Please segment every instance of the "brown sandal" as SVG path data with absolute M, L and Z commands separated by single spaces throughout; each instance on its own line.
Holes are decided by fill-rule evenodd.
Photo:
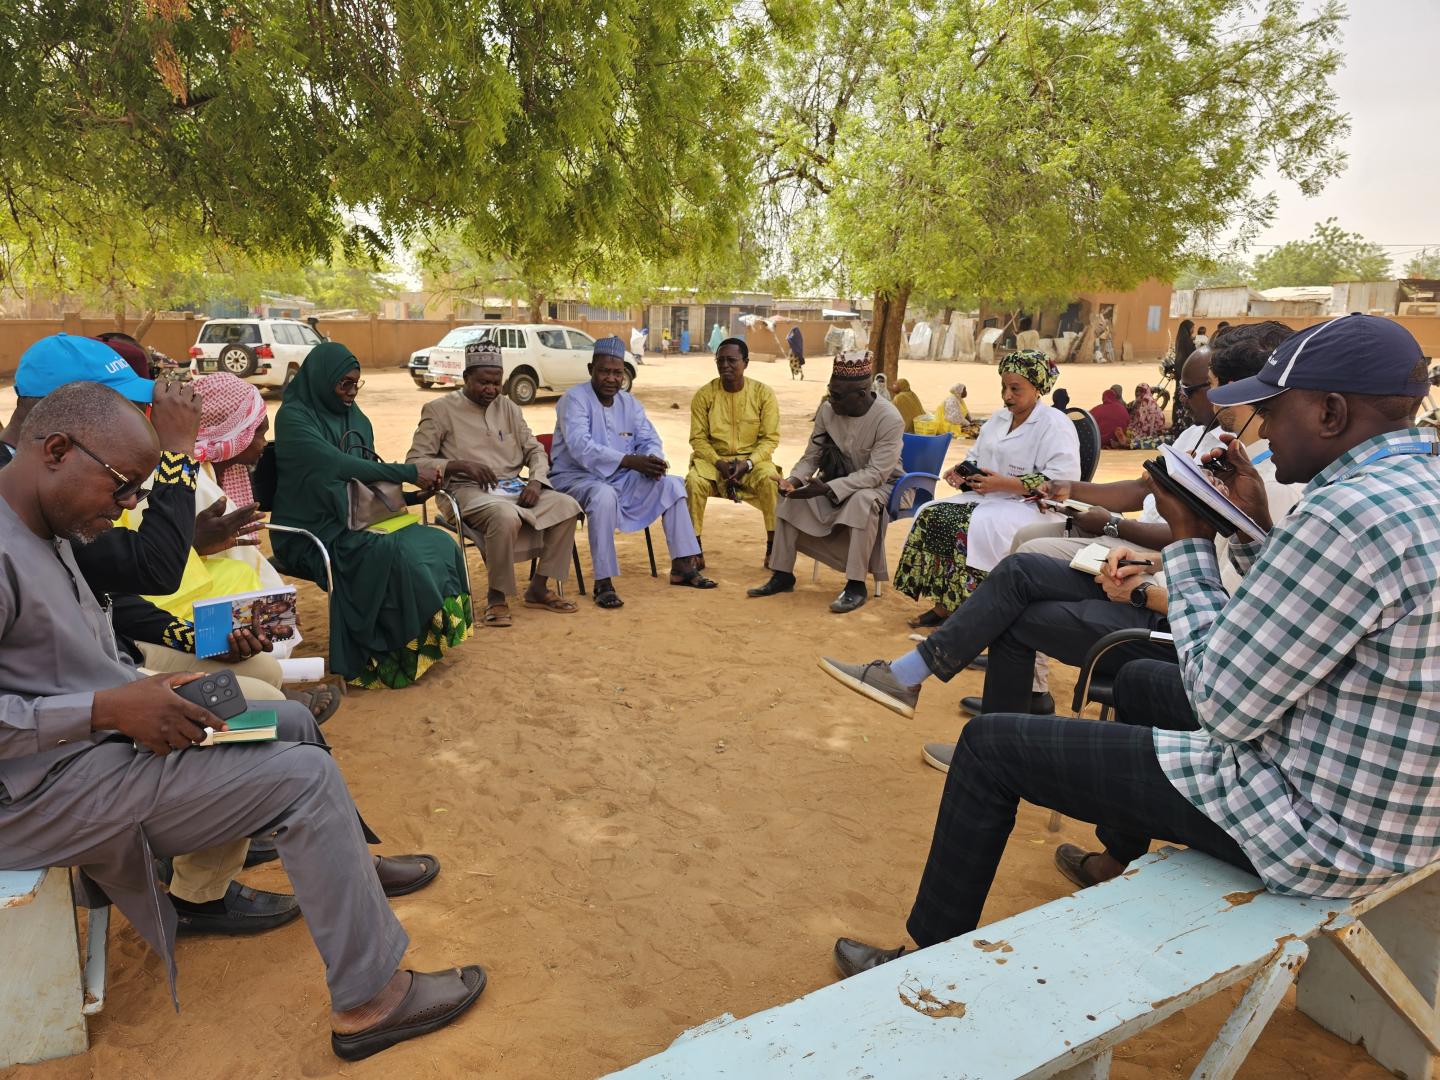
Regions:
M 351 1061 L 364 1059 L 399 1043 L 445 1027 L 472 1007 L 485 988 L 487 980 L 485 970 L 476 964 L 437 973 L 412 972 L 411 984 L 400 1003 L 389 1017 L 374 1026 L 352 1034 L 332 1033 L 332 1050 L 340 1058 Z
M 503 628 L 512 626 L 513 620 L 507 603 L 486 605 L 481 620 L 483 625 L 495 628 Z
M 577 605 L 572 601 L 564 598 L 553 590 L 548 590 L 542 600 L 536 600 L 527 595 L 523 599 L 524 606 L 546 610 L 558 613 L 574 613 L 578 611 Z

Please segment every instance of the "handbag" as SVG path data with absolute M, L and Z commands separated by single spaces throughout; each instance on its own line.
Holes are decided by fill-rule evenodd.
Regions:
M 352 531 L 363 531 L 380 522 L 403 512 L 407 504 L 401 482 L 391 481 L 365 481 L 351 479 L 346 482 L 347 506 L 347 528 Z M 358 449 L 360 456 L 379 462 L 384 461 L 374 450 L 365 444 L 363 433 L 348 430 L 343 436 L 340 445 L 341 452 L 348 453 Z

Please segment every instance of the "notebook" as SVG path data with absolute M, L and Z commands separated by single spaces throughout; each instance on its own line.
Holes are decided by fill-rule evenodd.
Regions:
M 1164 464 L 1164 472 L 1191 504 L 1212 517 L 1220 534 L 1228 536 L 1238 532 L 1252 540 L 1262 540 L 1267 532 L 1212 484 L 1209 476 L 1195 459 L 1166 445 L 1161 448 L 1161 460 Z M 1146 469 L 1154 476 L 1151 466 L 1154 462 L 1146 462 Z
M 193 609 L 197 657 L 206 658 L 226 654 L 229 650 L 228 636 L 234 629 L 247 628 L 264 634 L 274 641 L 283 641 L 295 636 L 298 626 L 295 586 L 282 586 L 274 589 L 261 590 L 196 602 Z
M 1072 558 L 1070 564 L 1072 568 L 1092 576 L 1100 574 L 1104 568 L 1111 549 L 1104 544 L 1092 543 L 1080 549 Z
M 207 746 L 251 742 L 274 741 L 277 737 L 277 726 L 276 713 L 272 710 L 254 710 L 240 714 L 227 722 L 227 730 L 219 731 L 207 728 L 207 738 L 194 745 Z

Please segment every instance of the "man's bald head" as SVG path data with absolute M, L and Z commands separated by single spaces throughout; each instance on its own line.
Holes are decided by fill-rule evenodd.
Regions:
M 5 470 L 8 489 L 11 481 L 20 488 L 5 495 L 14 508 L 12 495 L 28 503 L 30 512 L 21 516 L 42 527 L 41 532 L 84 543 L 97 537 L 117 519 L 121 511 L 137 505 L 133 493 L 117 499 L 116 492 L 138 487 L 154 470 L 160 458 L 159 441 L 145 416 L 129 401 L 110 388 L 91 382 L 76 382 L 59 387 L 34 406 L 22 425 L 14 462 Z

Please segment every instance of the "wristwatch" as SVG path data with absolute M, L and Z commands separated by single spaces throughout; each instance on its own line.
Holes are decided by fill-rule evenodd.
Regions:
M 1104 535 L 1114 538 L 1120 538 L 1119 526 L 1123 519 L 1120 515 L 1112 513 L 1108 521 L 1102 530 Z
M 1147 606 L 1147 597 L 1148 591 L 1154 587 L 1154 583 L 1150 582 L 1143 582 L 1135 587 L 1130 594 L 1130 602 L 1132 606 L 1138 609 L 1145 609 Z

